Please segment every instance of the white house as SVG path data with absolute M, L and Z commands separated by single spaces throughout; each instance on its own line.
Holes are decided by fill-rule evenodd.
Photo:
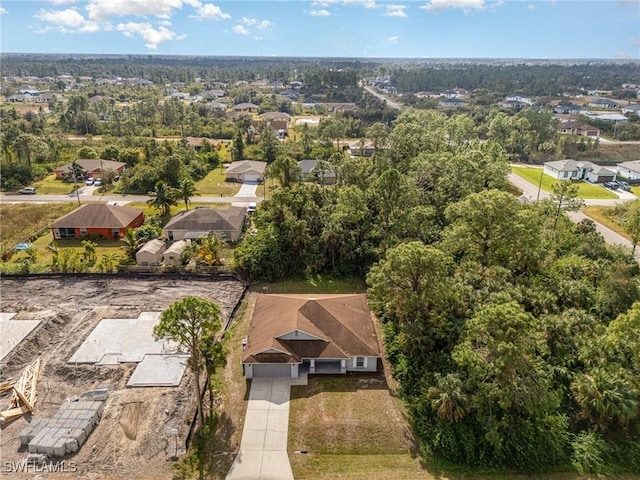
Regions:
M 640 179 L 640 159 L 635 161 L 630 161 L 621 163 L 617 165 L 617 171 L 619 175 L 631 180 L 635 180 Z
M 264 177 L 267 165 L 266 162 L 250 160 L 234 161 L 229 165 L 226 171 L 226 176 L 227 180 L 234 180 L 242 182 L 257 181 L 262 181 Z
M 585 180 L 591 183 L 603 183 L 613 181 L 616 175 L 613 171 L 606 168 L 587 161 L 582 161 L 578 162 L 570 158 L 565 160 L 561 160 L 549 162 L 545 162 L 544 167 L 544 173 L 558 180 Z
M 513 94 L 505 97 L 505 102 L 516 102 L 523 103 L 528 105 L 532 105 L 534 100 L 530 97 L 524 95 L 518 94 Z

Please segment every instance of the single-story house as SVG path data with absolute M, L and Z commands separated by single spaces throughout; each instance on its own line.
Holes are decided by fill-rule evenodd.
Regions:
M 267 165 L 266 162 L 250 160 L 243 160 L 241 161 L 236 161 L 229 164 L 226 171 L 226 179 L 244 182 L 247 181 L 263 181 Z
M 640 179 L 640 159 L 635 161 L 630 161 L 621 163 L 617 165 L 617 173 L 623 177 L 630 180 L 635 180 Z
M 254 113 L 258 112 L 259 107 L 256 105 L 252 103 L 241 103 L 234 106 L 233 109 L 236 112 L 245 112 Z
M 582 107 L 578 105 L 572 104 L 566 104 L 562 105 L 557 105 L 554 109 L 554 113 L 559 114 L 566 114 L 575 115 L 579 114 L 582 109 Z
M 447 108 L 460 108 L 466 106 L 466 102 L 454 97 L 446 97 L 438 102 L 439 106 Z
M 528 105 L 532 105 L 534 100 L 530 97 L 524 95 L 518 94 L 513 94 L 505 97 L 505 102 L 508 102 L 513 101 Z
M 601 108 L 613 109 L 618 107 L 618 103 L 612 100 L 604 98 L 599 98 L 597 99 L 591 100 L 588 104 L 588 106 L 592 107 Z
M 634 113 L 638 115 L 640 115 L 640 104 L 633 104 L 626 106 L 621 109 L 621 112 L 626 114 L 629 113 Z
M 284 377 L 297 378 L 302 371 L 311 374 L 344 374 L 348 372 L 377 372 L 380 355 L 380 346 L 375 332 L 374 319 L 367 305 L 366 294 L 344 295 L 318 295 L 312 298 L 308 295 L 280 295 L 260 294 L 257 298 L 248 335 L 244 342 L 243 369 L 246 378 L 263 377 Z
M 76 162 L 82 170 L 82 178 L 96 177 L 95 178 L 103 177 L 105 172 L 111 171 L 118 175 L 122 174 L 126 167 L 126 163 L 103 159 L 78 159 Z M 57 179 L 64 179 L 73 180 L 73 176 L 72 163 L 68 163 L 59 167 L 54 170 Z
M 629 119 L 624 115 L 620 113 L 599 112 L 591 111 L 584 111 L 582 113 L 590 118 L 595 120 L 611 122 L 619 124 L 628 123 Z
M 374 143 L 370 140 L 366 140 L 363 142 L 360 140 L 356 141 L 351 141 L 346 144 L 345 147 L 349 152 L 351 156 L 362 156 L 369 157 L 373 155 L 375 151 Z
M 297 162 L 300 169 L 302 179 L 309 180 L 319 181 L 326 185 L 332 185 L 336 183 L 336 174 L 331 164 L 325 161 L 321 165 L 322 169 L 318 167 L 319 160 L 312 159 L 308 159 Z
M 163 256 L 165 266 L 170 267 L 176 267 L 182 265 L 182 254 L 188 242 L 184 240 L 180 240 L 174 242 L 170 247 L 166 249 Z
M 557 127 L 557 132 L 562 134 L 577 135 L 592 137 L 598 137 L 600 134 L 600 130 L 596 127 L 575 122 L 561 122 Z
M 144 244 L 136 254 L 136 264 L 140 266 L 161 265 L 163 258 L 163 254 L 166 248 L 165 241 L 161 239 L 152 239 Z
M 281 121 L 290 122 L 291 117 L 288 113 L 284 112 L 266 112 L 258 116 L 265 121 L 271 122 L 274 121 Z
M 97 235 L 107 239 L 117 239 L 122 237 L 127 229 L 140 227 L 144 222 L 144 214 L 142 209 L 130 207 L 105 204 L 85 204 L 57 220 L 50 226 L 54 239 L 81 239 L 90 235 Z
M 506 100 L 502 102 L 499 105 L 505 108 L 508 108 L 516 110 L 520 110 L 529 106 L 529 104 L 525 102 L 523 102 L 516 100 Z
M 192 240 L 205 237 L 210 233 L 214 233 L 224 240 L 235 242 L 238 241 L 244 226 L 246 213 L 246 207 L 228 206 L 215 209 L 200 207 L 190 210 L 181 212 L 172 217 L 163 229 L 163 234 L 169 241 L 186 240 Z
M 578 162 L 572 159 L 544 162 L 544 172 L 556 179 L 561 180 L 585 180 L 594 183 L 603 183 L 612 181 L 616 178 L 616 173 L 606 168 L 587 161 L 582 161 Z

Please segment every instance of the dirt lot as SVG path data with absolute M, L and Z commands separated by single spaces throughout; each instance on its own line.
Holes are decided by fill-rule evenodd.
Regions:
M 239 281 L 183 280 L 116 279 L 96 278 L 92 279 L 56 279 L 0 280 L 0 312 L 17 312 L 20 319 L 45 319 L 36 329 L 0 363 L 0 380 L 18 378 L 23 368 L 37 356 L 41 356 L 42 364 L 38 381 L 38 400 L 36 404 L 36 416 L 50 417 L 65 399 L 95 388 L 108 387 L 110 392 L 101 421 L 78 453 L 67 460 L 75 462 L 78 471 L 65 474 L 43 474 L 45 478 L 109 479 L 113 478 L 160 479 L 172 477 L 172 462 L 168 460 L 176 451 L 175 439 L 168 434 L 171 428 L 179 428 L 179 449 L 184 443 L 195 409 L 192 399 L 192 378 L 186 373 L 179 388 L 154 387 L 142 388 L 125 388 L 126 383 L 135 366 L 131 364 L 112 366 L 68 365 L 67 361 L 102 318 L 135 318 L 143 311 L 160 311 L 176 300 L 188 295 L 200 296 L 216 302 L 221 306 L 225 319 L 229 318 L 242 295 L 243 286 Z M 17 435 L 30 419 L 26 416 L 2 428 L 0 444 L 1 463 L 18 461 L 26 457 L 26 452 L 20 446 Z M 9 478 L 33 478 L 33 473 L 12 473 Z M 8 407 L 9 397 L 4 395 L 0 400 L 0 410 Z

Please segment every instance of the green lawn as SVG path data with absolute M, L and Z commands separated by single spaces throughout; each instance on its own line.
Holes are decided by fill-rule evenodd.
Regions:
M 34 183 L 33 186 L 36 187 L 38 194 L 56 194 L 63 195 L 72 193 L 74 190 L 74 184 L 63 181 L 55 178 L 55 174 L 52 174 L 39 181 Z M 80 189 L 83 185 L 81 181 L 77 184 Z
M 196 183 L 196 188 L 201 195 L 232 196 L 238 192 L 241 186 L 241 183 L 230 182 L 226 182 L 225 172 L 224 168 L 218 167 L 212 171 L 204 178 Z
M 48 232 L 43 235 L 33 242 L 33 247 L 36 251 L 36 263 L 32 268 L 31 272 L 48 272 L 52 264 L 53 255 L 52 251 L 49 247 L 53 241 L 52 233 Z M 96 264 L 106 254 L 114 254 L 118 257 L 122 257 L 125 253 L 123 246 L 123 242 L 116 240 L 97 240 L 96 257 Z M 60 257 L 63 250 L 69 249 L 73 250 L 81 257 L 84 249 L 80 240 L 72 239 L 74 240 L 56 240 Z M 17 267 L 28 256 L 25 252 L 16 252 L 7 263 L 10 272 L 13 266 Z M 98 271 L 97 265 L 89 265 L 88 271 Z
M 534 185 L 538 186 L 542 177 L 541 189 L 547 192 L 553 192 L 553 187 L 558 181 L 543 172 L 542 168 L 524 167 L 512 167 L 512 172 Z M 582 181 L 578 183 L 578 197 L 585 199 L 615 199 L 619 198 L 618 196 L 604 187 L 599 185 L 592 184 Z
M 38 203 L 10 204 L 0 203 L 0 224 L 2 227 L 0 230 L 0 251 L 4 251 L 25 240 L 50 224 L 58 218 L 78 207 L 75 203 L 46 203 L 42 204 Z
M 314 275 L 309 277 L 299 278 L 290 278 L 275 282 L 260 282 L 250 287 L 251 290 L 261 293 L 294 294 L 300 293 L 319 294 L 334 294 L 365 293 L 367 288 L 365 283 L 361 278 L 355 277 L 333 277 L 325 275 Z

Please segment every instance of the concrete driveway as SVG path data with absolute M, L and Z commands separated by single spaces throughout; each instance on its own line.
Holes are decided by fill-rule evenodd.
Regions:
M 259 182 L 243 182 L 243 183 L 239 191 L 234 197 L 255 197 L 257 189 Z
M 294 480 L 287 452 L 287 446 L 290 390 L 291 382 L 290 378 L 253 378 L 251 384 L 249 397 L 240 449 L 225 480 Z

